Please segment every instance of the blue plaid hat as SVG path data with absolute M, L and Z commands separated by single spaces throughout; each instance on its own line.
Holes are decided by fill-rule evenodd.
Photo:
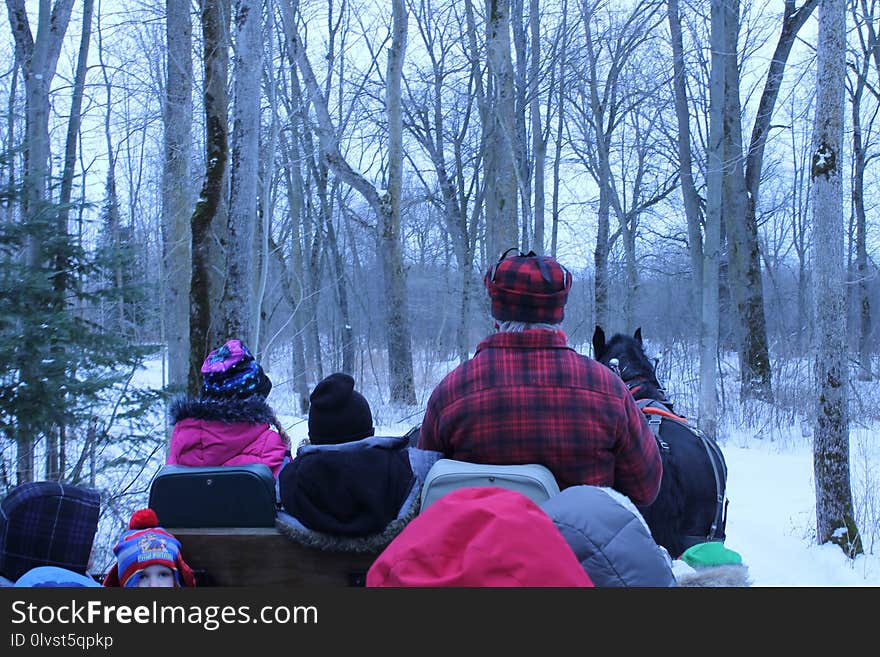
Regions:
M 209 353 L 200 370 L 203 376 L 202 391 L 203 396 L 218 399 L 244 399 L 255 395 L 266 398 L 271 390 L 272 384 L 260 365 L 256 361 L 250 351 L 240 340 L 234 339 L 228 341 L 222 346 Z
M 94 538 L 97 530 L 100 506 L 100 496 L 97 490 L 49 481 L 23 483 L 13 489 L 0 503 L 0 574 L 14 581 L 31 569 L 40 566 L 56 566 L 84 574 L 87 568 Z

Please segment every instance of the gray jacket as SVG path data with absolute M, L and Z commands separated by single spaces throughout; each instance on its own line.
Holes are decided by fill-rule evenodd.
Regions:
M 636 586 L 647 587 L 668 587 L 677 585 L 668 554 L 655 543 L 645 521 L 629 499 L 613 489 L 587 485 L 580 485 L 567 488 L 540 505 L 552 519 L 571 547 L 596 587 Z

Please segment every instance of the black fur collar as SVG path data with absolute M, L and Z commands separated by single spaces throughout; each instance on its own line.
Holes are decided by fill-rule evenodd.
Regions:
M 199 399 L 188 397 L 178 397 L 172 403 L 169 409 L 169 414 L 172 424 L 188 418 L 229 423 L 239 422 L 262 423 L 272 424 L 275 418 L 274 413 L 264 400 L 257 397 L 252 397 L 242 400 L 219 400 Z

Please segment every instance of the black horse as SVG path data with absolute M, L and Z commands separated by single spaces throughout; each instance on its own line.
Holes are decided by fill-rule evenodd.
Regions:
M 663 474 L 657 499 L 648 507 L 639 507 L 657 543 L 665 547 L 674 559 L 692 545 L 712 540 L 725 541 L 726 510 L 726 489 L 727 469 L 723 454 L 714 440 L 687 424 L 685 419 L 675 415 L 663 387 L 657 379 L 654 365 L 645 353 L 640 328 L 631 336 L 615 334 L 608 342 L 601 327 L 596 326 L 592 340 L 595 359 L 616 372 L 628 387 L 642 409 L 657 438 L 663 466 Z

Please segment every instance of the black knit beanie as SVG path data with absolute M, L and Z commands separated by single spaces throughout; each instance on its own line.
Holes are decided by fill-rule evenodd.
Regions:
M 366 399 L 354 389 L 354 380 L 350 375 L 343 373 L 335 373 L 328 376 L 316 385 L 310 396 L 310 405 L 308 423 L 309 439 L 312 444 L 335 444 L 359 440 L 374 434 L 370 407 Z

